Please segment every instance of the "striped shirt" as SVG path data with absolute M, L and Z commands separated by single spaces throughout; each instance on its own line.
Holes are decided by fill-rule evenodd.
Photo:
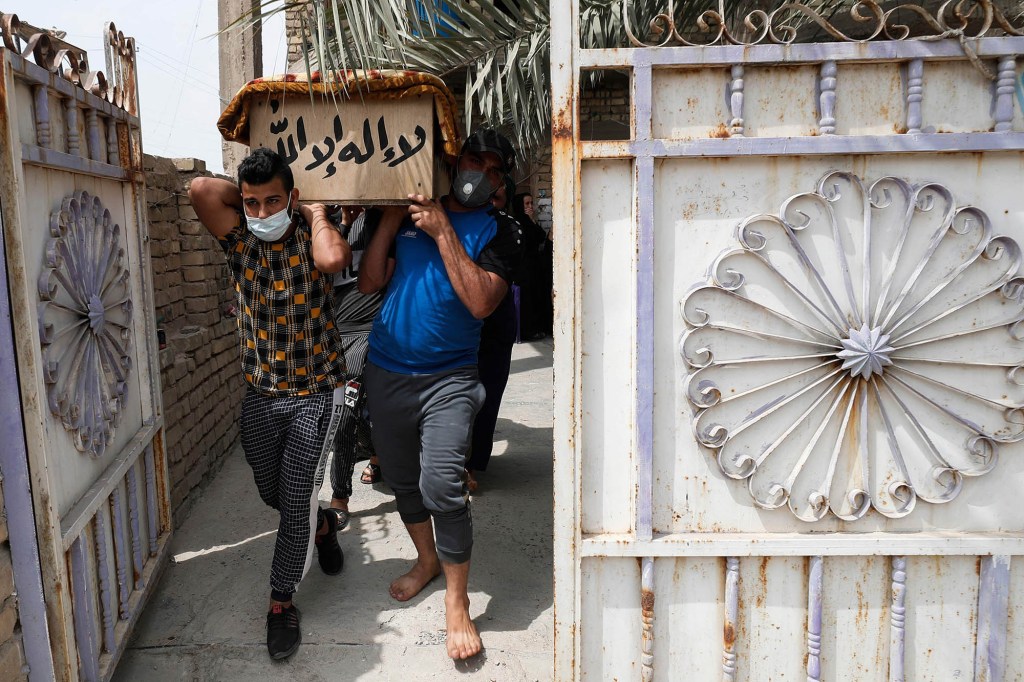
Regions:
M 229 233 L 219 239 L 235 284 L 237 298 L 241 366 L 246 382 L 262 394 L 274 396 L 300 396 L 332 390 L 343 383 L 346 369 L 340 336 L 335 326 L 333 310 L 332 277 L 321 273 L 314 266 L 311 250 L 311 229 L 299 215 L 294 233 L 284 242 L 272 243 L 260 240 L 246 228 L 244 215 L 239 214 L 239 222 Z

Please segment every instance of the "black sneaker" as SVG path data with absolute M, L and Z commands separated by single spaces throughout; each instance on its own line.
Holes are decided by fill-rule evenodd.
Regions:
M 338 523 L 338 517 L 332 513 L 323 513 L 319 516 L 327 520 L 328 528 L 326 534 L 315 536 L 315 542 L 317 550 L 318 562 L 323 572 L 328 575 L 335 575 L 341 572 L 344 562 L 344 556 L 337 539 Z
M 298 648 L 301 642 L 300 619 L 300 614 L 297 608 L 293 605 L 286 607 L 280 604 L 274 604 L 267 616 L 267 648 L 272 659 L 279 660 L 291 656 Z

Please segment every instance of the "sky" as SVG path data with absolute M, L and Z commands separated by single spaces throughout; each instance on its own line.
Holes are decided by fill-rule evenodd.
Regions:
M 56 28 L 67 32 L 67 41 L 88 52 L 90 68 L 103 71 L 104 59 L 102 48 L 103 25 L 111 20 L 121 32 L 136 39 L 143 148 L 146 153 L 168 157 L 193 157 L 203 159 L 211 171 L 222 173 L 221 138 L 215 124 L 224 105 L 219 100 L 217 40 L 217 0 L 179 0 L 173 4 L 148 0 L 0 0 L 0 12 L 17 14 L 21 21 L 43 28 Z M 264 74 L 284 73 L 286 56 L 283 13 L 265 23 L 263 32 Z

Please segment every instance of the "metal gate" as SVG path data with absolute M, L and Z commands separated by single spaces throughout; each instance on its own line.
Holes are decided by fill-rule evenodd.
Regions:
M 171 529 L 146 216 L 134 43 L 109 24 L 106 31 L 106 73 L 90 70 L 85 53 L 55 36 L 4 14 L 0 111 L 0 192 L 5 270 L 4 309 L 9 302 L 11 325 L 0 326 L 0 357 L 17 359 L 0 370 L 7 393 L 20 394 L 21 424 L 6 419 L 0 447 L 21 620 L 31 679 L 92 680 L 108 679 L 163 565 Z
M 680 26 L 672 3 L 624 49 L 580 49 L 578 1 L 552 3 L 554 221 L 556 229 L 555 460 L 555 673 L 558 680 L 997 680 L 1024 679 L 1024 574 L 1023 449 L 1024 273 L 1020 272 L 1024 234 L 1024 125 L 1019 57 L 1024 51 L 1022 32 L 990 2 L 946 3 L 940 15 L 907 3 L 897 15 L 864 1 L 831 21 L 796 3 L 777 13 L 752 12 L 740 37 L 723 28 L 722 10 L 704 13 L 702 26 Z M 633 120 L 628 140 L 582 142 L 579 121 L 581 79 L 599 68 L 629 71 Z M 799 19 L 830 34 L 827 43 L 796 43 L 787 27 Z

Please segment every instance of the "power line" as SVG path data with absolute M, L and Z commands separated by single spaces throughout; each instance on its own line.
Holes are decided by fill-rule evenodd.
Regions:
M 273 69 L 275 73 L 278 73 L 278 65 L 281 55 L 281 47 L 287 45 L 287 29 L 285 23 L 285 30 L 282 34 L 281 40 L 278 41 L 277 48 L 273 65 Z M 284 68 L 279 72 L 283 73 L 287 71 L 287 52 L 286 55 Z M 266 36 L 265 29 L 261 34 L 262 36 Z M 266 23 L 262 28 L 266 29 Z M 273 75 L 271 74 L 263 74 L 266 75 Z M 266 46 L 264 42 L 264 47 Z
M 175 63 L 182 66 L 189 67 L 188 63 L 174 56 L 161 51 L 149 43 L 137 43 L 137 48 L 140 52 L 144 51 L 148 53 L 159 55 L 162 61 L 169 63 L 167 64 Z M 202 73 L 207 76 L 213 76 L 214 74 L 204 70 Z
M 186 57 L 186 65 L 184 73 L 187 77 L 187 74 L 195 41 L 195 37 L 198 30 L 199 22 L 202 6 L 202 0 L 198 0 L 196 14 L 192 33 L 189 39 L 188 50 Z M 168 134 L 165 146 L 169 145 L 171 135 L 173 131 L 181 101 L 185 83 L 182 81 L 172 120 L 172 124 Z
M 139 53 L 148 64 L 157 66 L 169 73 L 176 75 L 177 77 L 216 91 L 217 87 L 209 81 L 201 78 L 196 75 L 190 74 L 183 69 L 167 62 L 153 55 Z
M 152 68 L 158 71 L 163 75 L 157 75 L 158 83 L 165 76 L 185 84 L 192 90 L 215 97 L 219 99 L 219 95 L 217 91 L 206 84 L 188 77 L 182 76 L 180 72 L 175 72 L 170 70 L 156 62 L 143 61 L 142 65 L 148 68 Z
M 149 55 L 145 55 L 144 63 L 192 87 L 205 91 L 218 97 L 223 105 L 227 102 L 220 99 L 220 94 L 218 89 L 208 82 L 200 80 L 186 73 L 181 70 L 177 70 L 172 66 L 157 60 Z

